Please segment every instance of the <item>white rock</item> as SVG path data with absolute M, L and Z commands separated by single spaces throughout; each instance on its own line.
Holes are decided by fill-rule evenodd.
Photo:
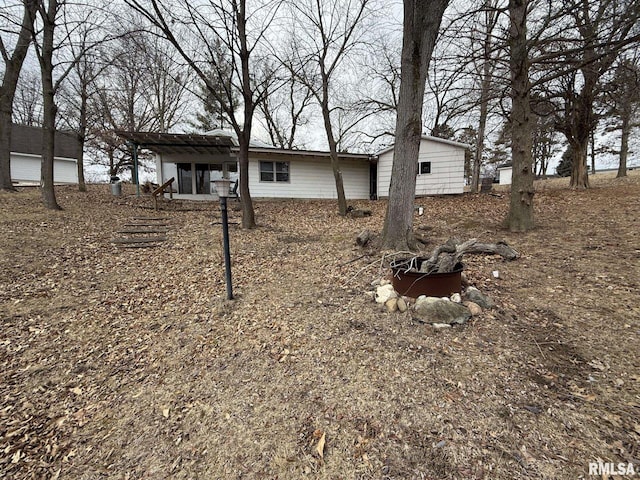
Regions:
M 392 285 L 388 284 L 386 285 L 382 285 L 376 288 L 375 299 L 377 303 L 383 304 L 387 302 L 391 298 L 395 298 L 398 296 L 394 289 Z
M 496 270 L 492 272 L 493 277 L 497 279 L 501 278 L 500 277 L 500 274 L 498 270 Z
M 390 280 L 386 279 L 380 279 L 380 285 L 383 286 L 388 285 L 392 283 Z
M 396 297 L 392 297 L 394 298 L 389 298 L 385 303 L 385 308 L 386 306 L 388 312 L 391 313 L 398 311 L 398 300 L 400 300 Z
M 476 316 L 481 314 L 482 313 L 482 309 L 477 303 L 468 301 L 463 304 L 469 309 L 469 310 L 472 316 Z
M 451 328 L 452 326 L 451 324 L 435 323 L 433 323 L 432 326 L 434 329 L 438 330 Z
M 460 294 L 461 293 L 455 293 L 451 296 L 450 300 L 453 302 L 457 303 L 461 303 L 462 302 L 462 298 Z
M 404 298 L 400 297 L 397 301 L 397 307 L 399 312 L 403 313 L 407 311 L 408 307 L 407 303 Z

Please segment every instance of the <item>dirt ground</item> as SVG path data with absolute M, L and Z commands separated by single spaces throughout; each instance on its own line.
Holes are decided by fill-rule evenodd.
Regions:
M 471 282 L 498 304 L 465 325 L 439 332 L 405 314 L 384 312 L 366 294 L 371 282 L 388 272 L 381 268 L 382 253 L 356 248 L 354 237 L 365 228 L 380 232 L 386 204 L 382 201 L 354 203 L 374 212 L 370 218 L 353 219 L 338 217 L 333 201 L 276 201 L 255 203 L 259 228 L 248 232 L 231 225 L 234 290 L 238 299 L 226 303 L 218 204 L 166 202 L 158 215 L 169 218 L 168 240 L 156 248 L 126 249 L 111 243 L 116 231 L 137 216 L 155 216 L 149 198 L 136 199 L 128 185 L 125 197 L 111 197 L 108 185 L 92 186 L 85 195 L 68 186 L 56 190 L 63 212 L 45 211 L 36 188 L 0 196 L 0 477 L 10 479 L 516 479 L 604 478 L 589 476 L 589 462 L 632 462 L 640 472 L 640 222 L 640 174 L 626 179 L 594 178 L 590 191 L 569 191 L 566 179 L 540 183 L 535 197 L 537 229 L 527 234 L 512 234 L 500 227 L 509 204 L 507 195 L 466 195 L 419 199 L 426 213 L 415 218 L 432 242 L 427 249 L 454 236 L 490 241 L 505 240 L 522 255 L 509 264 L 494 256 L 465 256 L 466 272 Z M 239 222 L 239 213 L 232 211 L 231 222 Z

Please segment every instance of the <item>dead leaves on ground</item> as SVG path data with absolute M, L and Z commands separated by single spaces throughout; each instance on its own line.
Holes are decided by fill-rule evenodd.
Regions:
M 1 209 L 18 209 L 0 216 L 0 227 L 5 234 L 0 261 L 0 317 L 4 325 L 0 337 L 0 472 L 8 478 L 71 478 L 86 475 L 139 478 L 154 472 L 186 477 L 261 476 L 297 479 L 303 474 L 340 478 L 437 477 L 512 479 L 514 471 L 551 478 L 584 473 L 573 457 L 635 454 L 629 444 L 640 436 L 637 412 L 638 365 L 627 344 L 609 342 L 619 323 L 630 336 L 638 324 L 620 309 L 637 301 L 631 286 L 631 260 L 637 256 L 637 205 L 627 201 L 638 194 L 638 185 L 623 185 L 618 199 L 612 191 L 545 193 L 536 196 L 538 231 L 513 236 L 499 227 L 508 200 L 487 195 L 418 199 L 426 214 L 415 219 L 435 245 L 452 236 L 505 239 L 524 255 L 521 262 L 507 264 L 494 257 L 469 256 L 467 271 L 472 282 L 495 299 L 500 307 L 451 335 L 437 335 L 397 316 L 382 314 L 362 295 L 378 272 L 364 267 L 376 256 L 363 256 L 352 240 L 362 229 L 381 230 L 385 202 L 361 202 L 374 213 L 370 218 L 340 218 L 332 202 L 256 202 L 258 230 L 231 229 L 233 279 L 239 299 L 227 305 L 218 300 L 225 290 L 220 228 L 212 204 L 188 211 L 170 210 L 172 239 L 151 252 L 121 250 L 109 243 L 113 229 L 145 211 L 137 199 L 122 201 L 94 191 L 86 196 L 62 189 L 64 212 L 43 212 L 37 194 L 3 198 Z M 624 261 L 613 267 L 604 261 L 613 247 Z M 615 213 L 614 204 L 626 207 Z

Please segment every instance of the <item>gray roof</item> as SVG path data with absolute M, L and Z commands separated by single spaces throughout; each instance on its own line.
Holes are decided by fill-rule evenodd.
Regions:
M 428 135 L 422 135 L 420 140 L 426 140 L 445 144 L 459 148 L 466 149 L 472 148 L 472 146 L 470 145 L 455 141 L 432 136 Z M 380 151 L 375 154 L 379 156 L 394 149 L 393 143 L 391 146 L 387 147 Z
M 36 155 L 42 155 L 43 145 L 43 129 L 40 127 L 12 124 L 11 148 L 11 152 Z M 78 159 L 80 152 L 79 144 L 76 138 L 73 134 L 57 131 L 55 132 L 55 141 L 54 156 L 61 158 L 69 158 Z
M 117 135 L 126 140 L 135 143 L 140 147 L 148 149 L 155 153 L 169 153 L 178 154 L 182 153 L 203 154 L 238 153 L 237 138 L 225 130 L 215 130 L 204 134 L 183 134 L 148 132 L 134 132 L 116 131 Z M 254 154 L 260 154 L 262 159 L 275 158 L 282 158 L 294 156 L 318 159 L 330 159 L 330 153 L 322 151 L 300 150 L 293 150 L 283 149 L 258 142 L 251 141 L 250 152 Z M 338 153 L 340 159 L 370 160 L 370 156 L 366 154 L 360 154 Z
M 234 144 L 233 140 L 228 137 L 197 134 L 177 134 L 173 133 L 117 131 L 116 134 L 122 138 L 132 142 L 143 148 L 146 148 L 155 153 L 159 153 L 178 154 L 182 153 L 201 154 L 211 154 L 228 153 Z

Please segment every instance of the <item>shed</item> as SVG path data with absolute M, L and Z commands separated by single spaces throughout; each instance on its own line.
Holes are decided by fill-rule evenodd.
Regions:
M 11 178 L 14 183 L 39 183 L 41 179 L 41 170 L 43 139 L 43 130 L 39 127 L 13 124 L 11 142 Z M 77 163 L 80 156 L 80 148 L 77 139 L 71 134 L 58 131 L 55 134 L 54 165 L 54 182 L 58 184 L 73 184 L 78 182 Z
M 512 182 L 512 163 L 508 162 L 497 167 L 498 172 L 499 184 L 502 185 L 510 185 Z
M 470 146 L 462 143 L 430 136 L 423 136 L 420 145 L 418 161 L 418 172 L 416 180 L 416 196 L 447 194 L 459 194 L 464 192 L 464 174 L 465 152 Z M 389 192 L 394 152 L 395 147 L 391 146 L 378 153 L 377 172 L 377 191 L 379 197 L 384 198 L 389 196 Z

